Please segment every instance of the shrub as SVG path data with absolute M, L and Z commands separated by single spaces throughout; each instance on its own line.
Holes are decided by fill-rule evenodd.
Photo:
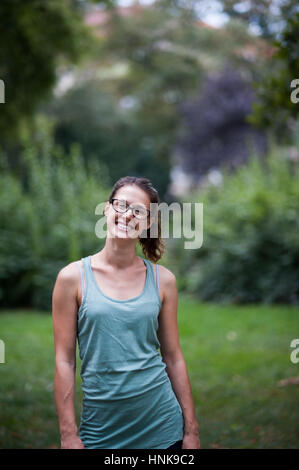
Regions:
M 8 165 L 2 153 L 0 196 L 1 200 L 0 213 L 1 228 L 0 233 L 0 278 L 1 282 L 0 295 L 1 304 L 6 307 L 27 306 L 43 309 L 51 309 L 51 296 L 57 274 L 63 266 L 88 254 L 92 251 L 98 251 L 103 246 L 104 240 L 97 238 L 94 231 L 97 216 L 94 215 L 95 207 L 108 196 L 107 187 L 108 178 L 106 169 L 103 165 L 92 162 L 85 164 L 78 147 L 74 146 L 69 154 L 63 153 L 61 149 L 55 146 L 50 135 L 43 131 L 40 142 L 27 141 L 21 154 L 22 176 L 18 176 Z
M 298 215 L 299 199 L 299 166 L 298 161 L 290 159 L 288 149 L 275 148 L 272 144 L 267 158 L 260 159 L 254 154 L 247 163 L 232 174 L 225 170 L 223 174 L 222 184 L 217 187 L 210 185 L 184 199 L 185 202 L 203 202 L 203 246 L 196 250 L 183 250 L 181 241 L 171 241 L 170 246 L 172 258 L 176 258 L 179 266 L 178 276 L 185 281 L 180 283 L 186 290 L 203 300 L 242 303 L 252 302 L 277 303 L 299 303 L 299 219 Z

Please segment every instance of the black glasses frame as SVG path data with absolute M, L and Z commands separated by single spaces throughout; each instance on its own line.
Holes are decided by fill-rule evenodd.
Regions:
M 126 213 L 130 208 L 132 212 L 134 217 L 135 217 L 138 219 L 143 219 L 147 218 L 150 214 L 150 211 L 147 209 L 146 208 L 147 213 L 146 217 L 136 217 L 134 211 L 136 209 L 130 205 L 127 204 L 127 207 L 125 211 L 120 211 L 115 208 L 113 203 L 114 203 L 115 200 L 120 200 L 117 198 L 113 198 L 111 201 L 112 206 L 115 211 L 119 213 Z

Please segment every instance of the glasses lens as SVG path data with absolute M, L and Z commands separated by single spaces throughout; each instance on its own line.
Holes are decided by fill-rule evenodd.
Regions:
M 141 207 L 137 207 L 139 208 L 134 208 L 134 213 L 135 217 L 139 219 L 143 219 L 147 216 L 147 212 L 146 209 L 145 209 Z
M 129 206 L 128 205 L 125 201 L 116 199 L 114 199 L 113 202 L 113 206 L 116 211 L 124 213 L 125 212 L 126 212 Z M 147 217 L 147 210 L 141 206 L 136 206 L 132 208 L 135 217 L 139 219 L 143 219 Z
M 125 212 L 127 208 L 126 203 L 123 201 L 115 199 L 113 202 L 113 207 L 119 212 Z

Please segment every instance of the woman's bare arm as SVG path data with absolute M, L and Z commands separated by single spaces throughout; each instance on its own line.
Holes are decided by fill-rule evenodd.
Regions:
M 162 295 L 161 293 L 162 306 L 159 315 L 159 320 L 158 337 L 160 344 L 161 356 L 166 365 L 166 370 L 169 376 L 175 394 L 181 406 L 184 418 L 184 436 L 182 448 L 197 449 L 201 447 L 199 436 L 199 426 L 197 421 L 190 382 L 185 361 L 180 346 L 179 340 L 177 319 L 178 297 L 176 281 L 175 275 L 163 266 L 159 266 L 160 272 L 161 287 Z
M 78 283 L 80 278 L 79 270 L 75 263 L 71 263 L 65 267 L 58 273 L 52 296 L 52 311 L 55 357 L 54 394 L 59 423 L 62 449 L 79 448 L 84 448 L 83 444 L 78 435 L 78 431 L 76 423 L 74 402 L 75 394 L 76 352 L 77 316 L 78 309 L 77 296 Z

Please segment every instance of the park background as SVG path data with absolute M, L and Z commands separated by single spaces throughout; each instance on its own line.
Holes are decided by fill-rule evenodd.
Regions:
M 163 202 L 203 202 L 203 245 L 197 250 L 185 250 L 183 238 L 164 239 L 167 249 L 160 262 L 176 275 L 179 297 L 178 321 L 181 345 L 189 373 L 199 426 L 202 448 L 299 448 L 299 363 L 291 360 L 291 341 L 299 337 L 299 183 L 299 93 L 298 89 L 299 69 L 299 9 L 295 1 L 167 0 L 125 2 L 76 0 L 13 0 L 0 3 L 1 38 L 0 57 L 0 77 L 4 86 L 0 108 L 0 336 L 5 345 L 5 361 L 0 364 L 0 448 L 59 448 L 60 440 L 53 390 L 55 362 L 51 310 L 51 297 L 57 274 L 64 265 L 102 249 L 104 241 L 95 236 L 96 205 L 106 199 L 115 181 L 122 176 L 132 175 L 150 178 Z M 81 404 L 80 360 L 77 356 L 76 387 L 76 416 L 79 423 Z

